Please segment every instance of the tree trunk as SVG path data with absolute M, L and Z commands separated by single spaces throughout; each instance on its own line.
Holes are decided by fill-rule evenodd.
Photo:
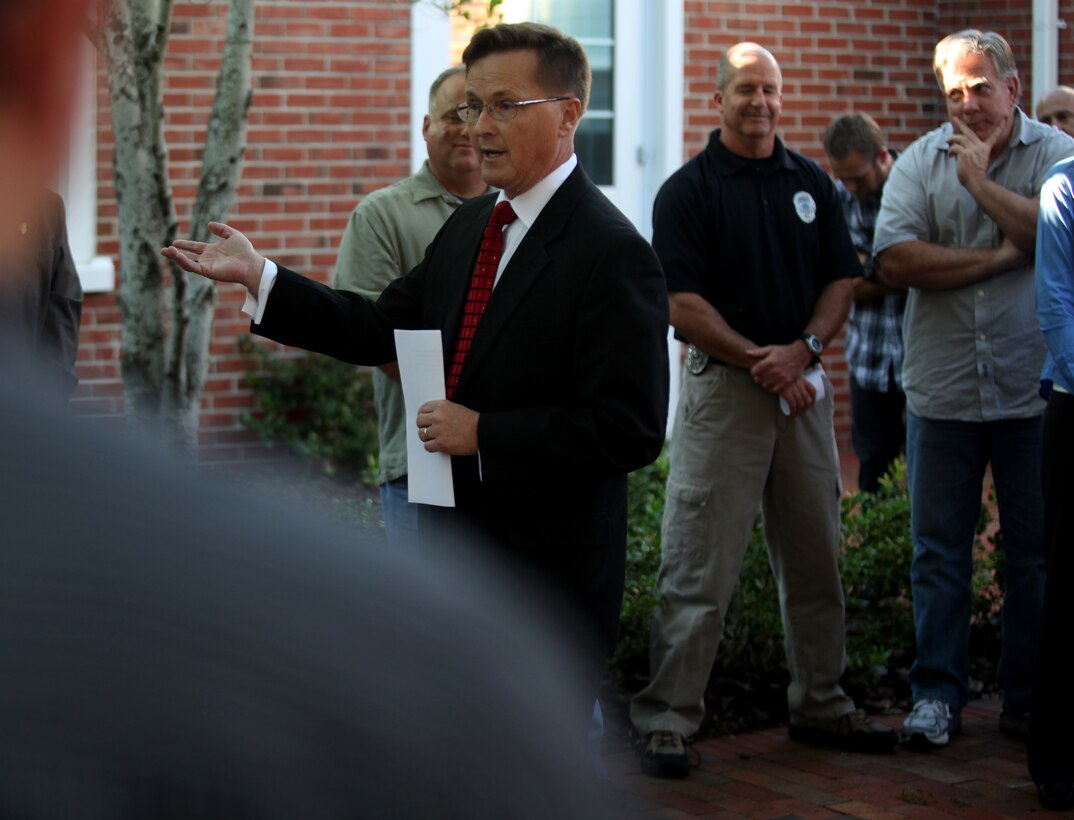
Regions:
M 114 172 L 119 209 L 120 273 L 119 303 L 123 327 L 122 367 L 126 417 L 133 428 L 145 428 L 190 452 L 197 446 L 199 400 L 206 372 L 212 328 L 213 292 L 210 282 L 170 265 L 173 287 L 170 301 L 164 287 L 164 261 L 158 252 L 176 237 L 177 223 L 167 171 L 167 152 L 164 139 L 161 69 L 171 21 L 172 0 L 114 0 L 104 7 L 99 46 L 107 59 L 116 150 Z M 245 145 L 246 117 L 251 98 L 251 80 L 253 0 L 230 0 L 227 35 L 204 152 L 202 177 L 194 209 L 193 237 L 207 239 L 206 222 L 224 220 L 237 187 Z M 169 301 L 173 311 L 169 329 Z
M 160 69 L 171 16 L 171 0 L 117 0 L 104 6 L 101 45 L 109 64 L 108 77 L 116 148 L 114 170 L 118 207 L 121 277 L 118 297 L 123 327 L 122 368 L 126 416 L 135 427 L 154 427 L 159 411 L 164 372 L 164 349 L 166 308 L 160 247 L 174 235 L 175 217 L 167 175 L 163 131 Z
M 231 0 L 221 67 L 204 150 L 202 174 L 193 213 L 192 238 L 201 241 L 209 240 L 208 221 L 224 221 L 239 183 L 245 147 L 247 116 L 252 97 L 251 74 L 254 0 Z M 169 428 L 177 431 L 188 448 L 196 447 L 200 399 L 208 364 L 215 293 L 212 283 L 202 277 L 188 274 L 172 264 L 175 312 L 167 365 L 164 413 Z

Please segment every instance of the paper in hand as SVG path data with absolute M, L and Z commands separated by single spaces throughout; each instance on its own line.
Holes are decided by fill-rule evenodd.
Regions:
M 450 455 L 442 452 L 432 453 L 425 450 L 416 423 L 418 408 L 428 401 L 445 399 L 446 395 L 441 334 L 439 330 L 406 331 L 395 330 L 396 347 L 405 407 L 408 468 L 408 498 L 410 502 L 446 507 L 455 507 Z
M 815 400 L 820 402 L 825 396 L 825 390 L 823 378 L 823 369 L 818 366 L 806 374 L 806 378 L 813 386 L 816 392 Z M 780 408 L 785 415 L 790 415 L 790 409 L 786 401 L 781 396 L 780 401 Z

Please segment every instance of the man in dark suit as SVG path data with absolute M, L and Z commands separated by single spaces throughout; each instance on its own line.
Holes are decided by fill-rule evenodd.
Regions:
M 467 67 L 466 102 L 458 108 L 479 155 L 483 179 L 502 193 L 473 199 L 458 209 L 428 248 L 422 264 L 390 286 L 375 303 L 351 293 L 332 290 L 263 259 L 240 232 L 219 223 L 209 227 L 222 240 L 211 245 L 180 240 L 162 252 L 190 271 L 247 287 L 254 333 L 357 363 L 374 365 L 395 360 L 394 329 L 441 329 L 443 336 L 449 399 L 423 404 L 414 420 L 427 450 L 451 454 L 456 508 L 423 508 L 419 525 L 429 551 L 445 555 L 456 541 L 485 544 L 515 568 L 519 585 L 539 585 L 538 578 L 581 619 L 570 631 L 582 651 L 582 680 L 595 693 L 602 661 L 614 642 L 624 577 L 626 521 L 626 474 L 652 461 L 664 440 L 668 391 L 667 302 L 661 269 L 652 249 L 577 166 L 572 139 L 588 98 L 590 72 L 584 52 L 576 41 L 542 25 L 504 25 L 477 32 L 462 57 Z M 496 278 L 485 314 L 473 313 L 475 282 L 483 275 Z M 505 230 L 490 224 L 490 214 L 505 201 L 513 210 Z M 488 235 L 501 235 L 503 247 L 488 260 L 477 259 Z

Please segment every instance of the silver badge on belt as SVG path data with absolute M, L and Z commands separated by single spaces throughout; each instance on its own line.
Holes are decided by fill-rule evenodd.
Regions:
M 694 375 L 698 375 L 702 373 L 707 365 L 709 360 L 709 355 L 705 353 L 692 344 L 688 345 L 685 365 L 688 372 Z

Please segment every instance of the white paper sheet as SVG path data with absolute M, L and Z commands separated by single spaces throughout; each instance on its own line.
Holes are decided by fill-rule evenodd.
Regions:
M 445 453 L 426 452 L 416 424 L 418 408 L 427 401 L 443 400 L 446 396 L 441 335 L 440 330 L 408 331 L 394 330 L 405 407 L 408 468 L 408 497 L 410 502 L 446 507 L 455 507 L 450 456 Z
M 823 369 L 819 366 L 806 374 L 806 378 L 813 386 L 816 392 L 815 401 L 821 401 L 825 396 L 825 389 L 823 379 Z M 790 409 L 786 401 L 780 397 L 780 408 L 785 415 L 790 415 Z

